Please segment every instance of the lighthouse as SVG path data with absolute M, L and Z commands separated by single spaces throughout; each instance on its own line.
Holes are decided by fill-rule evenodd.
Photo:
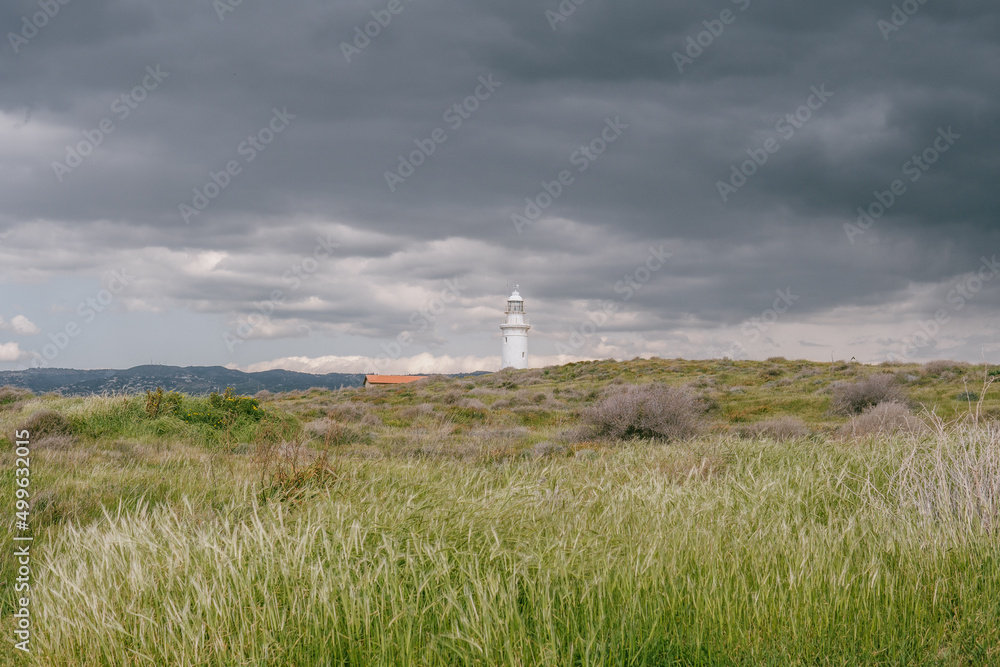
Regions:
M 514 290 L 508 298 L 504 319 L 500 326 L 503 338 L 501 360 L 501 369 L 507 368 L 524 369 L 528 368 L 527 349 L 527 332 L 530 327 L 527 322 L 524 310 L 523 300 L 518 291 L 516 285 Z

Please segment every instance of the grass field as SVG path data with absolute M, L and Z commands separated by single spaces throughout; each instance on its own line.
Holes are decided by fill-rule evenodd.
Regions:
M 943 363 L 881 367 L 782 360 L 756 362 L 639 360 L 586 363 L 465 378 L 436 378 L 398 387 L 234 397 L 126 396 L 67 398 L 0 391 L 0 431 L 5 435 L 0 473 L 0 506 L 10 509 L 1 561 L 4 665 L 1000 665 L 1000 398 L 983 384 L 993 367 Z M 586 424 L 593 407 L 619 386 L 656 383 L 683 388 L 699 401 L 699 435 L 683 439 L 611 439 Z M 31 423 L 32 653 L 13 650 L 14 429 Z M 848 416 L 832 410 L 844 387 L 882 373 L 924 423 Z

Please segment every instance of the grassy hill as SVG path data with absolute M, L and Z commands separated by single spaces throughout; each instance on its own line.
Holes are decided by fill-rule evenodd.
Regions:
M 0 651 L 0 664 L 89 665 L 203 664 L 474 665 L 758 665 L 975 665 L 1000 662 L 1000 564 L 996 518 L 1000 508 L 1000 398 L 984 386 L 993 368 L 936 361 L 925 366 L 639 359 L 627 362 L 602 361 L 462 378 L 437 377 L 398 387 L 302 390 L 279 394 L 38 396 L 0 388 L 0 505 L 15 514 L 15 429 L 31 430 L 32 652 Z M 0 558 L 2 635 L 13 638 L 17 561 L 6 548 Z M 650 437 L 616 439 L 607 425 L 622 416 L 652 428 Z M 873 393 L 896 398 L 888 410 L 857 413 Z M 684 426 L 683 438 L 656 437 L 663 424 Z M 8 546 L 17 532 L 12 519 L 5 526 Z

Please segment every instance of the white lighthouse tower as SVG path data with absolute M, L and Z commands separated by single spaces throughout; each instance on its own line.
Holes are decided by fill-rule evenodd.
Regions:
M 507 368 L 524 369 L 528 368 L 527 349 L 527 332 L 530 327 L 527 322 L 524 310 L 523 300 L 518 291 L 516 285 L 514 290 L 507 300 L 507 306 L 504 319 L 500 326 L 503 339 L 502 344 L 501 369 Z

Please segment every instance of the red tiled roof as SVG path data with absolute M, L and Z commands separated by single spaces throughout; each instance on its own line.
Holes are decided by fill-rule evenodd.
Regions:
M 428 376 L 405 376 L 383 375 L 365 375 L 365 384 L 399 384 L 408 383 L 423 379 Z

